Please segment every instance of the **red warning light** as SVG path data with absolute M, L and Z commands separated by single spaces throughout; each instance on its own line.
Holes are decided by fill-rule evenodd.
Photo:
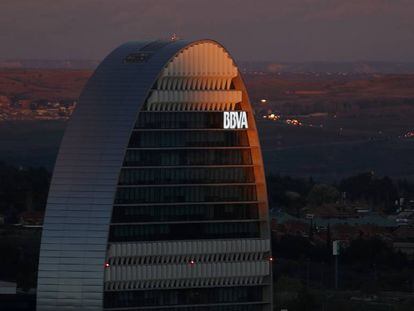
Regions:
M 194 260 L 190 260 L 189 264 L 190 262 L 190 265 L 194 265 L 195 263 L 195 261 Z
M 272 262 L 274 261 L 274 258 L 273 257 L 269 257 L 269 261 Z
M 105 263 L 105 268 L 109 268 L 110 266 L 110 264 L 109 263 Z

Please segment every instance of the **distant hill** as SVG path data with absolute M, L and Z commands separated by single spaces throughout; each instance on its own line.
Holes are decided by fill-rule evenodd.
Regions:
M 26 99 L 34 101 L 43 100 L 51 101 L 70 100 L 77 100 L 84 85 L 92 73 L 92 70 L 68 69 L 20 69 L 10 68 L 0 70 L 0 96 L 7 96 L 12 102 L 21 99 Z
M 26 68 L 37 69 L 92 69 L 96 68 L 100 61 L 98 60 L 43 60 L 39 59 L 35 60 L 31 60 L 27 59 L 28 60 L 0 60 L 0 68 L 18 68 L 22 69 Z
M 254 72 L 275 73 L 279 72 L 284 73 L 305 73 L 303 72 L 338 73 L 371 74 L 375 73 L 384 74 L 414 74 L 414 62 L 401 63 L 395 62 L 312 62 L 290 63 L 280 62 L 282 63 L 274 62 L 244 62 L 242 61 L 237 63 L 245 72 Z
M 241 61 L 237 61 L 238 65 L 244 72 L 285 73 L 292 73 L 315 72 L 325 73 L 329 72 L 334 73 L 352 73 L 371 74 L 375 73 L 386 74 L 414 74 L 414 62 L 375 62 L 369 61 L 347 62 L 279 62 Z M 72 59 L 64 60 L 28 59 L 0 59 L 0 68 L 22 68 L 45 69 L 95 69 L 101 60 L 92 60 Z

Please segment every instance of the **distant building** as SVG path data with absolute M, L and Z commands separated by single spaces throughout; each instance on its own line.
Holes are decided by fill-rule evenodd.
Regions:
M 32 101 L 28 99 L 23 99 L 18 101 L 18 105 L 21 109 L 25 110 L 29 110 L 31 109 Z
M 0 295 L 15 295 L 17 292 L 17 284 L 14 282 L 9 282 L 0 280 Z
M 395 241 L 397 242 L 393 242 L 393 247 L 395 251 L 400 252 L 404 254 L 411 260 L 413 260 L 414 258 L 414 242 L 400 241 Z
M 4 95 L 0 95 L 0 107 L 8 107 L 10 105 L 11 101 L 12 100 L 8 99 L 10 98 Z
M 110 54 L 100 65 L 85 87 L 62 142 L 52 179 L 42 237 L 38 278 L 37 311 L 86 310 L 272 311 L 270 235 L 267 196 L 261 152 L 252 109 L 240 74 L 228 52 L 218 43 L 208 40 L 189 42 L 177 41 L 134 42 L 123 45 Z
M 414 224 L 414 211 L 410 210 L 402 210 L 404 211 L 400 211 L 398 214 L 388 217 L 394 221 L 395 221 L 396 225 L 399 226 L 408 226 Z
M 19 222 L 21 225 L 32 226 L 41 226 L 43 222 L 44 214 L 43 212 L 37 211 L 28 211 L 21 213 L 19 216 Z

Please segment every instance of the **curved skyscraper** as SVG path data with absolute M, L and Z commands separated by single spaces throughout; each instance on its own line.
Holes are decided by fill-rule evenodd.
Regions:
M 59 152 L 51 184 L 44 223 L 39 266 L 37 310 L 127 310 L 242 311 L 271 310 L 271 266 L 267 196 L 261 152 L 252 109 L 239 71 L 227 51 L 211 39 L 191 42 L 176 41 L 134 42 L 123 44 L 104 59 L 83 90 L 77 107 L 67 127 Z

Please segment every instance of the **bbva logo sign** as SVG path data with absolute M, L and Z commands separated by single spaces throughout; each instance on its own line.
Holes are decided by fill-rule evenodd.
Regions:
M 247 114 L 245 111 L 226 111 L 224 112 L 223 113 L 223 128 L 226 129 L 248 129 Z

